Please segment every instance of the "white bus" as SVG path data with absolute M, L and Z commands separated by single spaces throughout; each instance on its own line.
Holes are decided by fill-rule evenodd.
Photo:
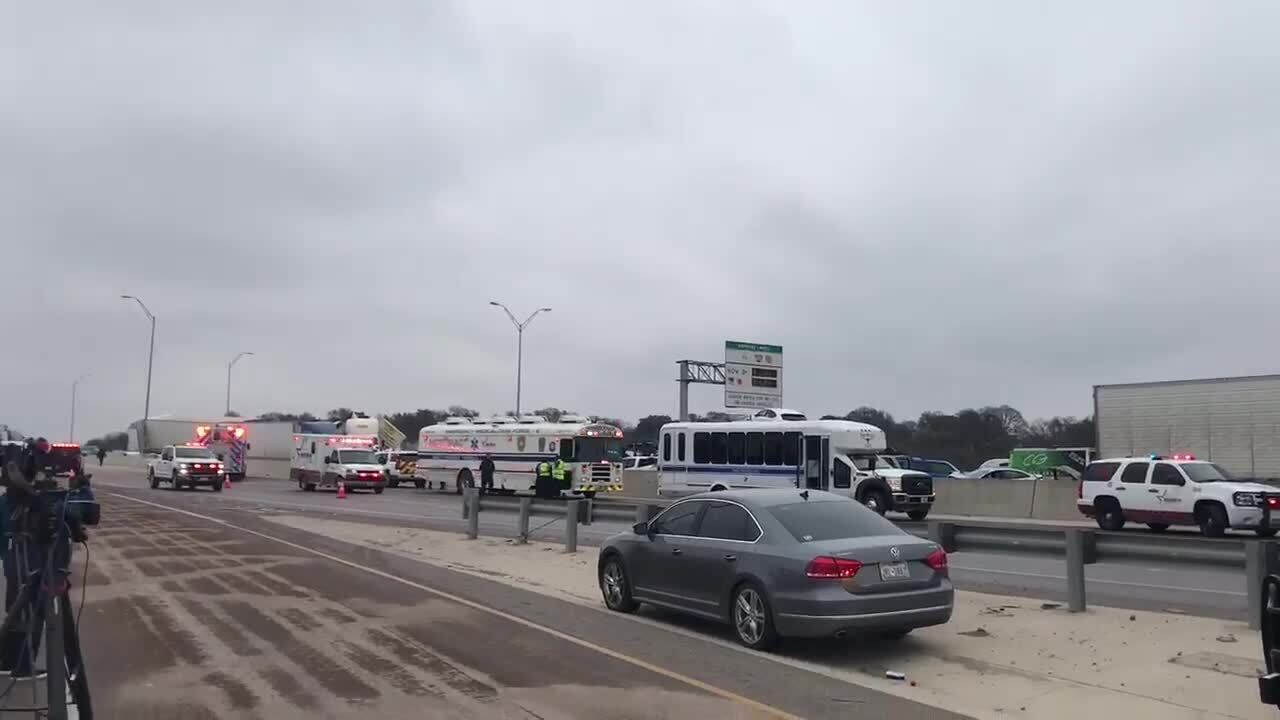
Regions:
M 487 454 L 495 463 L 493 492 L 497 494 L 525 493 L 534 490 L 537 464 L 562 459 L 570 465 L 569 486 L 560 489 L 591 498 L 597 492 L 622 491 L 623 431 L 612 425 L 590 422 L 578 416 L 566 416 L 555 424 L 540 416 L 524 416 L 518 419 L 502 417 L 480 420 L 452 417 L 440 424 L 424 427 L 419 434 L 416 477 L 431 487 L 436 481 L 460 494 L 464 488 L 480 485 L 480 462 Z
M 882 513 L 892 510 L 905 512 L 914 519 L 924 519 L 935 500 L 932 479 L 926 473 L 886 466 L 875 459 L 886 449 L 885 433 L 874 425 L 842 420 L 809 420 L 802 414 L 791 410 L 765 409 L 748 420 L 711 423 L 680 422 L 663 425 L 659 435 L 658 468 L 658 495 L 672 498 L 698 492 L 759 487 L 794 487 L 843 493 Z

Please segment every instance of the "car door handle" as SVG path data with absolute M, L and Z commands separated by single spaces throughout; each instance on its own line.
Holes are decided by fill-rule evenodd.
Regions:
M 735 555 L 727 554 L 723 556 L 724 560 L 728 562 L 734 562 L 739 558 Z
M 1115 490 L 1120 491 L 1124 491 L 1128 488 L 1122 487 L 1116 487 Z
M 681 555 L 683 551 L 679 548 L 675 548 L 671 550 L 671 554 L 674 555 Z
M 1159 489 L 1155 488 L 1152 488 L 1148 489 L 1149 494 L 1150 493 L 1156 493 L 1160 492 Z

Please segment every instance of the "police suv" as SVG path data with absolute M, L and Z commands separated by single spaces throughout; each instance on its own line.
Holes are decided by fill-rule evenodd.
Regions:
M 1152 456 L 1095 460 L 1088 465 L 1079 484 L 1077 507 L 1085 516 L 1094 518 L 1103 530 L 1119 530 L 1129 521 L 1144 523 L 1153 531 L 1163 532 L 1171 525 L 1197 525 L 1206 537 L 1221 537 L 1228 528 L 1253 530 L 1261 537 L 1273 537 L 1280 527 L 1280 489 L 1257 483 L 1234 481 L 1224 469 L 1214 463 L 1196 460 L 1191 454 L 1176 454 L 1170 457 Z

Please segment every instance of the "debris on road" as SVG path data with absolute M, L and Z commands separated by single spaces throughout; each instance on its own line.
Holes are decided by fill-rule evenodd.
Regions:
M 894 680 L 905 680 L 906 678 L 905 674 L 900 672 L 885 670 L 885 677 Z

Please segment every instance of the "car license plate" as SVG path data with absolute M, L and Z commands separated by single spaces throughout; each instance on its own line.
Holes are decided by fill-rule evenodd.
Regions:
M 910 572 L 908 566 L 905 562 L 893 562 L 895 563 L 880 564 L 880 572 L 882 580 L 897 580 L 910 578 Z

